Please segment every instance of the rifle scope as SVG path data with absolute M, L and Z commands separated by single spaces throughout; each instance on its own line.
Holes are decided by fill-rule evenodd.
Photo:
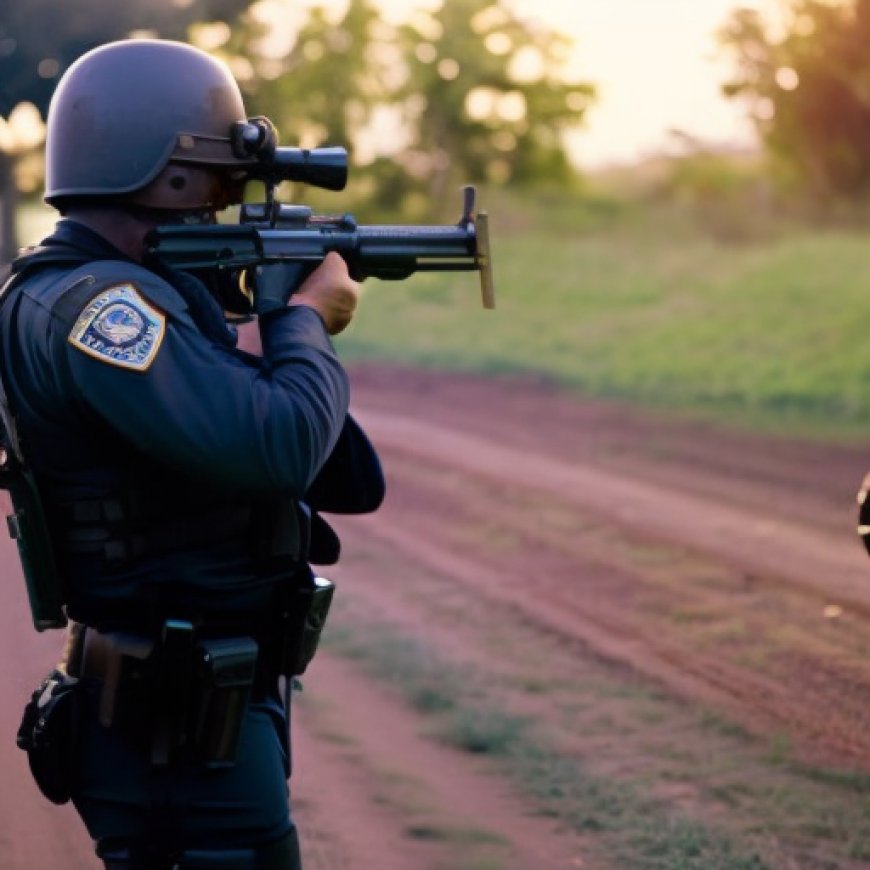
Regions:
M 233 125 L 231 140 L 233 151 L 240 158 L 255 158 L 257 162 L 248 169 L 248 178 L 261 181 L 272 188 L 282 181 L 296 181 L 335 191 L 343 190 L 347 182 L 348 164 L 347 151 L 342 147 L 328 147 L 309 149 L 279 146 L 277 132 L 274 126 L 266 117 L 257 117 Z

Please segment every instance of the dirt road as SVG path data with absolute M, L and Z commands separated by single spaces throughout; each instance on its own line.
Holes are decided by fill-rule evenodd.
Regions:
M 568 758 L 581 759 L 605 777 L 633 766 L 668 782 L 645 782 L 643 789 L 684 810 L 690 793 L 690 817 L 720 823 L 772 867 L 870 866 L 866 826 L 851 817 L 832 825 L 828 816 L 863 792 L 870 763 L 870 564 L 855 533 L 855 492 L 870 460 L 870 451 L 721 431 L 708 425 L 636 413 L 617 405 L 583 403 L 533 380 L 489 380 L 364 367 L 354 373 L 358 414 L 384 455 L 390 486 L 387 504 L 376 516 L 341 521 L 347 556 L 338 575 L 352 612 L 368 612 L 370 641 L 384 623 L 477 670 L 487 683 L 528 681 L 534 692 L 501 692 L 503 709 L 529 713 Z M 612 710 L 607 697 L 560 686 L 579 683 L 600 663 L 610 682 L 654 688 L 676 704 L 665 711 Z M 589 866 L 612 866 L 614 861 L 577 839 L 574 857 Z M 606 713 L 604 728 L 582 716 L 563 714 L 584 704 Z M 631 716 L 661 718 L 664 733 L 653 738 Z M 719 736 L 680 717 L 694 714 L 719 724 Z M 792 806 L 777 808 L 769 795 L 781 789 L 793 796 Z M 818 781 L 847 783 L 843 795 L 816 789 Z M 827 818 L 815 835 L 812 821 L 796 821 L 802 811 Z M 682 751 L 686 767 L 671 769 L 660 760 Z M 745 738 L 740 748 L 716 742 L 732 732 Z M 314 673 L 314 691 L 327 693 L 329 680 Z M 614 866 L 642 866 L 636 854 Z M 684 866 L 749 866 L 725 862 Z M 839 852 L 824 841 L 842 838 Z M 490 817 L 495 830 L 510 830 Z
M 745 435 L 609 405 L 580 402 L 532 379 L 484 379 L 423 373 L 387 367 L 359 367 L 354 373 L 356 410 L 384 457 L 389 483 L 388 503 L 372 517 L 338 519 L 346 557 L 332 573 L 341 588 L 326 649 L 312 667 L 296 709 L 293 793 L 310 868 L 515 868 L 679 866 L 648 828 L 674 841 L 691 823 L 697 857 L 679 867 L 870 867 L 867 797 L 870 766 L 870 565 L 854 533 L 854 493 L 870 462 L 870 451 Z M 11 870 L 42 866 L 93 867 L 90 845 L 69 808 L 52 808 L 35 793 L 13 741 L 20 702 L 51 661 L 57 639 L 31 633 L 9 545 L 3 544 L 2 705 L 0 756 L 7 779 L 0 793 L 0 865 Z M 580 782 L 595 784 L 595 796 L 577 791 Z M 696 846 L 702 825 L 708 846 Z
M 855 533 L 855 492 L 870 461 L 870 452 L 718 432 L 707 426 L 666 422 L 607 405 L 581 405 L 543 385 L 361 370 L 356 377 L 361 419 L 383 452 L 396 489 L 386 509 L 366 521 L 365 532 L 461 578 L 487 597 L 512 604 L 547 628 L 662 681 L 671 691 L 723 705 L 748 725 L 787 727 L 806 752 L 870 766 L 869 694 L 870 660 L 864 655 L 870 636 L 870 564 Z M 739 666 L 740 652 L 724 655 L 713 625 L 741 615 L 748 644 L 760 642 L 786 624 L 793 637 L 782 645 L 774 668 Z M 490 528 L 490 539 L 457 530 L 483 524 Z M 656 558 L 638 556 L 638 548 L 658 551 Z M 509 533 L 513 537 L 508 548 L 497 537 Z

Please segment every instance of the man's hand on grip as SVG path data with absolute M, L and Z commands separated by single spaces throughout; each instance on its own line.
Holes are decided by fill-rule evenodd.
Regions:
M 352 319 L 359 297 L 361 288 L 359 283 L 350 278 L 347 265 L 341 256 L 335 252 L 329 252 L 316 270 L 310 274 L 290 299 L 289 306 L 304 305 L 312 308 L 320 314 L 330 335 L 335 335 L 345 329 Z

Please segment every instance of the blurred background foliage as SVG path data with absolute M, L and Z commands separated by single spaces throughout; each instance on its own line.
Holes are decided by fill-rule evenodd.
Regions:
M 9 0 L 0 7 L 0 147 L 5 158 L 0 173 L 0 195 L 5 203 L 3 225 L 8 229 L 16 192 L 38 192 L 41 183 L 35 115 L 44 119 L 52 90 L 68 65 L 85 51 L 107 41 L 132 36 L 156 36 L 187 40 L 226 60 L 239 82 L 250 114 L 266 114 L 276 122 L 284 142 L 310 147 L 325 143 L 346 145 L 354 163 L 352 198 L 367 203 L 372 212 L 401 212 L 410 217 L 440 214 L 448 195 L 462 182 L 574 184 L 576 174 L 565 153 L 561 131 L 579 123 L 594 91 L 588 83 L 565 81 L 563 69 L 570 41 L 542 25 L 521 19 L 499 0 L 445 0 L 436 8 L 411 9 L 404 24 L 389 23 L 370 0 L 351 0 L 344 4 L 305 5 L 284 0 L 131 0 L 122 4 L 106 4 L 104 0 L 79 0 L 58 16 L 55 0 Z
M 828 0 L 791 0 L 784 28 L 774 27 L 753 10 L 739 9 L 721 31 L 721 42 L 735 57 L 735 75 L 725 86 L 725 93 L 744 101 L 774 161 L 775 180 L 787 193 L 801 195 L 817 211 L 830 211 L 845 202 L 862 202 L 870 192 L 870 0 L 835 2 Z
M 370 208 L 415 215 L 440 213 L 447 197 L 463 182 L 574 184 L 576 174 L 567 157 L 561 131 L 580 122 L 594 91 L 588 83 L 565 81 L 564 72 L 570 40 L 542 25 L 520 19 L 505 5 L 487 0 L 446 0 L 436 9 L 411 9 L 405 24 L 388 24 L 369 0 L 352 0 L 339 16 L 330 7 L 314 8 L 301 24 L 290 46 L 275 44 L 271 22 L 254 11 L 222 49 L 243 85 L 250 108 L 274 118 L 286 139 L 308 146 L 328 142 L 347 146 L 356 167 L 353 174 Z M 250 66 L 239 58 L 255 60 Z
M 120 5 L 98 0 L 78 0 L 57 14 L 57 0 L 8 0 L 0 6 L 0 192 L 1 260 L 8 257 L 16 194 L 38 194 L 41 184 L 41 123 L 58 78 L 78 55 L 108 40 L 145 35 L 187 40 L 225 59 L 241 84 L 250 114 L 267 114 L 278 124 L 284 142 L 310 147 L 325 143 L 346 145 L 354 167 L 347 202 L 371 219 L 400 214 L 409 219 L 440 218 L 453 211 L 456 187 L 466 182 L 540 190 L 545 187 L 583 198 L 593 186 L 570 161 L 563 133 L 578 127 L 595 99 L 594 82 L 568 80 L 565 70 L 572 41 L 537 20 L 519 16 L 507 0 L 433 0 L 409 7 L 402 22 L 387 18 L 374 0 L 318 4 L 276 0 L 130 0 Z M 751 154 L 729 152 L 678 133 L 671 153 L 636 167 L 623 192 L 682 203 L 718 236 L 735 241 L 765 232 L 765 216 L 810 220 L 864 220 L 870 180 L 870 0 L 784 0 L 785 20 L 772 23 L 753 10 L 736 8 L 719 33 L 722 51 L 731 56 L 733 72 L 722 91 L 743 103 L 755 123 L 765 150 Z M 281 193 L 297 199 L 299 190 Z

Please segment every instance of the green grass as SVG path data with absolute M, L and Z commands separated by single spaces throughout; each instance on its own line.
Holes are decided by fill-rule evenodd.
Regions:
M 583 203 L 534 203 L 523 218 L 524 202 L 501 198 L 494 205 L 492 220 L 498 309 L 481 311 L 475 275 L 420 274 L 403 283 L 371 282 L 356 320 L 338 343 L 346 359 L 380 359 L 490 373 L 534 372 L 584 393 L 724 418 L 741 425 L 779 429 L 870 431 L 870 345 L 865 335 L 870 309 L 870 243 L 859 231 L 816 231 L 792 229 L 762 242 L 737 245 L 719 243 L 694 226 L 689 216 L 662 209 L 629 207 L 593 217 Z

